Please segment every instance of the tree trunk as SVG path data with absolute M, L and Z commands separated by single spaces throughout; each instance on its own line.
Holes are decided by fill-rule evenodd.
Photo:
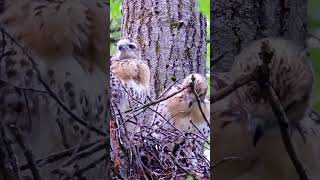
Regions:
M 244 0 L 236 0 L 224 1 L 223 0 L 211 2 L 212 26 L 212 38 L 213 42 L 211 46 L 212 48 L 212 72 L 220 72 L 229 71 L 233 62 L 234 56 L 238 54 L 243 47 L 253 40 L 269 36 L 278 36 L 295 41 L 297 44 L 304 45 L 306 37 L 307 27 L 306 21 L 307 17 L 307 1 L 301 0 L 263 0 L 265 1 L 257 0 L 250 1 Z
M 195 0 L 168 0 L 164 1 L 144 0 L 134 0 L 136 1 L 123 0 L 122 5 L 122 27 L 121 29 L 122 37 L 126 37 L 135 41 L 140 45 L 142 58 L 149 66 L 151 70 L 151 80 L 150 84 L 152 97 L 156 97 L 168 86 L 172 84 L 172 80 L 183 78 L 192 72 L 197 72 L 205 75 L 206 65 L 206 18 L 197 11 Z

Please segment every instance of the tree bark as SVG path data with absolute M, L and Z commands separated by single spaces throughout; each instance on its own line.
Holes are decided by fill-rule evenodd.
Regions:
M 172 84 L 172 80 L 179 79 L 184 77 L 192 72 L 197 72 L 205 75 L 206 65 L 206 18 L 197 11 L 195 0 L 168 0 L 164 1 L 144 0 L 123 0 L 122 5 L 122 26 L 121 31 L 122 37 L 126 37 L 135 41 L 140 45 L 142 60 L 146 62 L 149 66 L 151 71 L 151 80 L 150 84 L 152 97 L 156 97 L 168 86 Z
M 283 37 L 294 41 L 298 44 L 305 46 L 305 42 L 307 30 L 307 26 L 306 22 L 307 18 L 307 1 L 301 0 L 263 0 L 265 1 L 257 0 L 250 1 L 244 0 L 221 1 L 211 1 L 211 10 L 212 18 L 211 22 L 212 40 L 212 56 L 211 60 L 212 72 L 222 72 L 229 71 L 233 62 L 234 56 L 238 54 L 242 48 L 252 41 L 258 39 L 269 36 L 278 37 Z

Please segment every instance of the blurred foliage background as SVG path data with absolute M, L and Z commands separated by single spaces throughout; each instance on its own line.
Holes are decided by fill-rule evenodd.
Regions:
M 315 78 L 316 81 L 314 91 L 312 102 L 317 111 L 320 111 L 320 60 L 320 9 L 320 1 L 318 0 L 309 0 L 308 19 L 308 23 L 309 33 L 312 39 L 308 41 L 310 48 L 310 58 L 311 58 L 314 70 Z

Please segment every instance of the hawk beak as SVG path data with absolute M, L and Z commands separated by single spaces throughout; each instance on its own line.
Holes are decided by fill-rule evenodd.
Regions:
M 121 51 L 122 51 L 126 48 L 122 45 L 121 45 L 117 48 Z
M 186 95 L 185 94 L 185 98 L 184 98 L 186 103 L 187 103 L 189 108 L 193 105 L 194 101 L 193 100 L 190 96 Z

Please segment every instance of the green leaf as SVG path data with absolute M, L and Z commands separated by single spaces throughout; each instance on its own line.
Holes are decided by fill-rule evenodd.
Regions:
M 314 91 L 313 97 L 315 98 L 312 98 L 312 103 L 315 109 L 319 111 L 320 111 L 320 103 L 318 99 L 319 96 L 320 98 L 320 60 L 320 49 L 316 48 L 312 48 L 314 49 L 310 49 L 310 57 L 312 62 L 314 75 L 315 77 L 315 83 L 313 93 Z
M 112 19 L 116 19 L 121 17 L 121 0 L 110 0 L 110 7 L 111 13 L 109 14 L 111 14 L 110 18 Z
M 194 180 L 194 177 L 192 176 L 188 176 L 186 180 Z
M 206 16 L 206 17 L 210 19 L 210 0 L 199 0 L 198 8 L 200 12 Z

